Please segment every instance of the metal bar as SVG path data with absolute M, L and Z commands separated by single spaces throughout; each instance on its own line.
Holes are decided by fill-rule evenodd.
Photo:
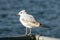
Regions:
M 18 36 L 14 37 L 1 37 L 0 40 L 36 40 L 34 36 L 35 35 L 24 35 L 17 37 Z
M 9 37 L 0 37 L 0 40 L 60 40 L 59 38 L 54 38 L 48 37 L 37 35 L 21 35 L 23 36 L 19 36 Z
M 59 38 L 55 38 L 49 37 L 42 36 L 38 38 L 40 39 L 38 40 L 60 40 Z

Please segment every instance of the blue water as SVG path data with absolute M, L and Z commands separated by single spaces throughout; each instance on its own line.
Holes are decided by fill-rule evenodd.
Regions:
M 36 28 L 32 29 L 32 34 L 37 34 L 37 33 L 43 36 L 48 36 L 53 37 L 60 38 L 60 0 L 0 0 L 0 37 L 9 36 L 17 36 L 25 34 L 25 27 L 22 25 L 21 24 L 19 21 L 19 16 L 17 16 L 15 15 L 19 13 L 18 12 L 22 10 L 23 9 L 24 9 L 30 14 L 34 16 L 37 20 L 43 24 L 44 24 L 49 27 L 51 28 L 42 28 L 44 27 Z M 29 30 L 28 29 L 28 31 L 29 31 Z

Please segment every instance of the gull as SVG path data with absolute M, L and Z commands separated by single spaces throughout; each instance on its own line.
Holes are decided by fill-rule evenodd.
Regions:
M 35 20 L 35 18 L 31 15 L 26 12 L 26 10 L 21 10 L 17 15 L 21 16 L 20 17 L 19 20 L 23 26 L 24 25 L 26 28 L 26 35 L 27 33 L 27 28 L 29 28 L 30 29 L 30 33 L 28 34 L 31 34 L 31 29 L 37 27 L 40 27 L 41 25 L 41 23 Z

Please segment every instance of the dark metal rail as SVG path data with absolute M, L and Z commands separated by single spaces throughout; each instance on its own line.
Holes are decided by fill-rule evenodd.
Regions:
M 21 36 L 17 37 L 18 36 L 14 37 L 1 37 L 0 40 L 36 40 L 34 35 L 25 35 Z

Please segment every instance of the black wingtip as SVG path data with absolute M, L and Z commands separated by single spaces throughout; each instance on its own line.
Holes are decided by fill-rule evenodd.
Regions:
M 41 26 L 44 24 L 40 23 L 40 27 Z
M 42 26 L 41 22 L 40 25 Z

